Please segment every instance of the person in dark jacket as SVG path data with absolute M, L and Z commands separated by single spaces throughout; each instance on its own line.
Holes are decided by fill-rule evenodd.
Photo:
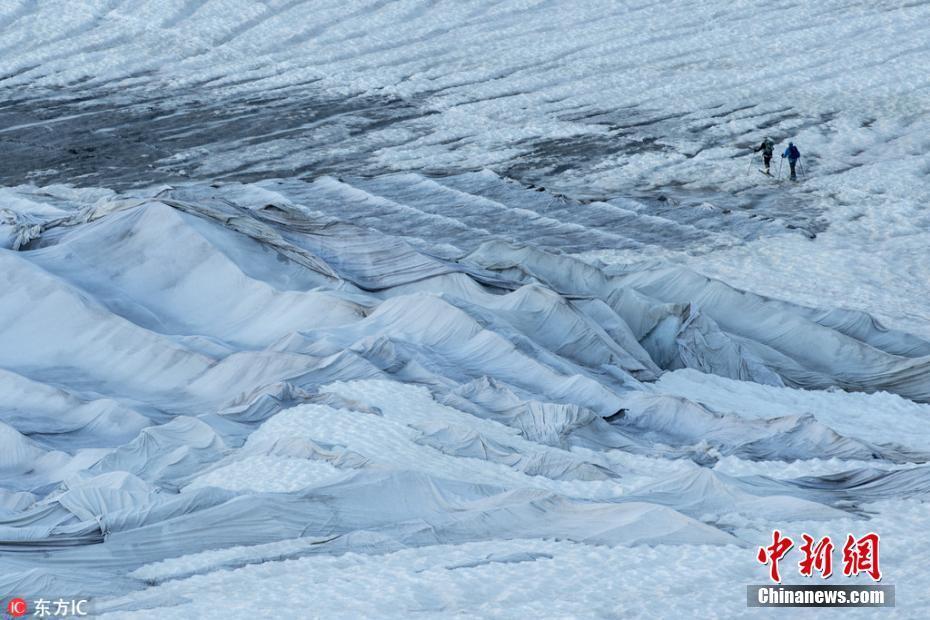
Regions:
M 765 137 L 761 145 L 752 151 L 757 152 L 762 151 L 764 165 L 766 174 L 770 174 L 770 163 L 773 156 L 774 146 L 774 142 L 769 137 Z
M 801 156 L 800 152 L 793 143 L 789 142 L 789 145 L 782 155 L 783 159 L 787 157 L 790 168 L 790 179 L 796 180 L 796 165 Z

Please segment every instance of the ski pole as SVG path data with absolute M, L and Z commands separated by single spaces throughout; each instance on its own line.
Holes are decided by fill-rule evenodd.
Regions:
M 784 157 L 782 157 L 780 161 L 779 166 L 778 174 L 777 178 L 780 179 L 782 170 L 782 167 L 784 163 Z
M 747 174 L 751 172 L 752 165 L 755 157 L 755 154 L 752 154 L 751 157 L 749 164 L 749 166 L 747 170 Z
M 804 167 L 801 160 L 799 158 L 798 165 L 798 169 L 802 177 L 806 177 L 804 170 Z

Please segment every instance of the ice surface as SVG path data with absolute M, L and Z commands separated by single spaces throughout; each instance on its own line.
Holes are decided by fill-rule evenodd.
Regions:
M 929 182 L 928 3 L 618 2 L 250 0 L 11 0 L 0 7 L 0 343 L 0 593 L 93 597 L 102 617 L 338 617 L 745 617 L 744 585 L 766 579 L 753 551 L 775 528 L 843 538 L 847 532 L 880 531 L 886 582 L 898 584 L 898 618 L 926 616 L 930 378 Z M 801 145 L 805 176 L 795 185 L 758 175 L 749 153 L 765 134 Z

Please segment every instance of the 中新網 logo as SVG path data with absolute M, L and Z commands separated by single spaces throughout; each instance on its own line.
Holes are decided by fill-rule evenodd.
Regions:
M 874 581 L 879 582 L 882 577 L 879 561 L 880 536 L 872 531 L 859 538 L 848 534 L 842 549 L 842 573 L 849 577 L 865 573 Z M 799 548 L 803 557 L 798 563 L 799 573 L 810 578 L 816 571 L 824 580 L 833 574 L 833 557 L 834 545 L 829 535 L 817 540 L 805 533 L 802 536 L 803 543 Z M 777 530 L 773 530 L 772 544 L 758 549 L 757 560 L 761 563 L 769 566 L 769 577 L 775 583 L 781 583 L 779 563 L 794 546 L 794 541 Z

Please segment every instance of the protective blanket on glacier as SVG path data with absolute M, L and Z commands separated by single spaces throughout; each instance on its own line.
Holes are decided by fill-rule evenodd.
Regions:
M 11 397 L 0 404 L 0 584 L 7 591 L 105 594 L 144 586 L 132 572 L 155 562 L 241 546 L 307 540 L 295 554 L 389 551 L 414 546 L 508 538 L 550 538 L 602 544 L 747 544 L 710 518 L 724 511 L 831 520 L 860 501 L 897 493 L 924 496 L 930 488 L 924 466 L 889 474 L 867 468 L 876 459 L 900 463 L 926 460 L 919 449 L 840 431 L 804 411 L 756 419 L 662 391 L 656 379 L 681 368 L 774 389 L 789 387 L 891 392 L 915 401 L 930 401 L 930 342 L 882 326 L 863 313 L 801 307 L 737 290 L 678 266 L 610 273 L 574 258 L 495 240 L 456 257 L 430 253 L 399 238 L 322 216 L 305 206 L 233 184 L 219 187 L 197 185 L 40 209 L 34 199 L 17 203 L 22 212 L 4 220 L 6 239 L 0 261 L 0 389 Z M 847 477 L 780 481 L 763 476 L 728 476 L 708 470 L 641 486 L 619 453 L 708 463 L 731 454 L 750 460 L 785 461 L 813 454 L 863 463 Z M 241 479 L 243 471 L 269 473 L 261 486 Z

